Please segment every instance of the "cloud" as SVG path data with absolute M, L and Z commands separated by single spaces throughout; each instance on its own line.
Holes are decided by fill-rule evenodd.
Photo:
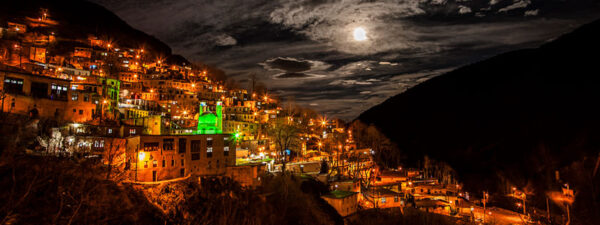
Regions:
M 536 10 L 529 10 L 524 12 L 524 16 L 537 16 L 539 12 L 539 9 L 534 9 Z
M 363 85 L 372 85 L 373 83 L 373 81 L 368 81 L 350 80 L 336 80 L 328 84 L 331 85 L 337 85 L 346 86 Z
M 513 4 L 507 6 L 498 10 L 498 12 L 505 12 L 516 9 L 522 8 L 526 8 L 532 2 L 529 0 L 514 0 Z
M 470 13 L 472 12 L 470 8 L 462 5 L 457 6 L 459 7 L 459 14 L 465 14 Z
M 299 59 L 288 57 L 278 57 L 276 58 L 269 59 L 262 63 L 259 63 L 268 71 L 279 71 L 280 73 L 274 75 L 274 78 L 304 78 L 323 77 L 323 75 L 313 74 L 313 73 L 317 72 L 322 72 L 331 66 L 321 61 Z
M 223 34 L 215 37 L 215 41 L 216 45 L 221 46 L 228 46 L 235 45 L 237 44 L 237 40 L 229 35 Z

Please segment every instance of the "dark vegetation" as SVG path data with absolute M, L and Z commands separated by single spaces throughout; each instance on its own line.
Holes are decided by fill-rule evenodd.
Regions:
M 600 98 L 600 80 L 597 55 L 600 50 L 600 21 L 595 21 L 538 48 L 509 52 L 456 70 L 429 80 L 370 109 L 359 116 L 357 123 L 375 126 L 396 145 L 395 151 L 401 152 L 411 166 L 420 166 L 425 155 L 437 160 L 444 161 L 454 168 L 467 188 L 476 193 L 487 190 L 501 194 L 508 193 L 513 185 L 526 190 L 533 205 L 540 209 L 546 209 L 545 199 L 547 191 L 560 190 L 560 186 L 567 183 L 576 190 L 576 199 L 572 211 L 575 224 L 600 224 L 600 177 L 598 170 L 600 142 L 600 108 L 597 103 Z M 395 158 L 382 158 L 384 165 L 395 166 L 402 162 Z M 551 202 L 551 212 L 563 214 L 565 209 Z
M 358 212 L 358 213 L 349 217 L 348 220 L 348 225 L 389 225 L 446 225 L 464 223 L 454 218 L 437 214 L 429 213 L 412 208 L 406 208 L 401 211 L 399 208 L 391 208 L 389 209 L 372 209 Z

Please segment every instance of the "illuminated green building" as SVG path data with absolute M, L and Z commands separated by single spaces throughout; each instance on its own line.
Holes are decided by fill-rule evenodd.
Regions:
M 98 79 L 101 82 L 103 91 L 103 95 L 107 103 L 102 103 L 106 105 L 105 106 L 104 110 L 111 111 L 118 108 L 119 97 L 120 89 L 120 82 L 118 79 L 108 78 L 104 78 L 102 77 Z
M 222 125 L 222 102 L 218 101 L 216 107 L 216 113 L 210 112 L 205 102 L 200 102 L 198 121 L 197 129 L 194 134 L 223 134 Z

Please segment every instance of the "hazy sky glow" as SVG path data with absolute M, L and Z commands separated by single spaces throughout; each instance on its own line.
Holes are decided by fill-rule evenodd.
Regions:
M 208 1 L 186 0 L 94 0 L 116 13 L 134 27 L 153 35 L 170 45 L 175 52 L 196 61 L 212 64 L 225 70 L 229 75 L 245 85 L 249 74 L 254 72 L 274 92 L 283 97 L 291 96 L 302 105 L 311 107 L 332 116 L 351 119 L 370 107 L 417 84 L 451 69 L 507 51 L 525 47 L 534 47 L 582 24 L 598 18 L 600 9 L 595 0 L 586 0 L 386 0 L 382 1 L 336 0 L 323 1 L 307 0 L 212 0 Z

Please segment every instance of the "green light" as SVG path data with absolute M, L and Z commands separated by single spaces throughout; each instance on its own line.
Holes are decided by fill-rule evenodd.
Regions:
M 222 134 L 222 102 L 217 102 L 216 110 L 216 114 L 205 110 L 206 104 L 207 103 L 201 102 L 199 110 L 198 123 L 196 134 Z

